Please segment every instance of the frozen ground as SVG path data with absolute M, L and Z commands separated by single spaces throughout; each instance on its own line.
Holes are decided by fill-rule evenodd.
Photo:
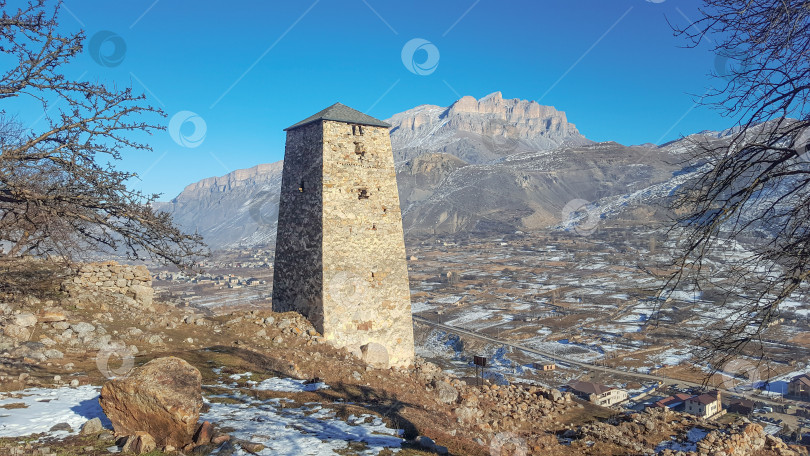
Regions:
M 696 427 L 688 431 L 686 441 L 679 441 L 673 437 L 672 439 L 661 443 L 655 448 L 656 454 L 666 449 L 669 449 L 673 451 L 694 452 L 698 450 L 696 444 L 708 435 L 709 431 Z
M 250 376 L 250 373 L 232 375 L 216 384 L 220 387 L 231 389 L 229 393 L 204 398 L 211 408 L 199 418 L 210 421 L 223 428 L 232 428 L 233 437 L 260 443 L 267 447 L 257 455 L 311 455 L 336 454 L 350 447 L 359 454 L 376 455 L 387 448 L 394 452 L 398 451 L 402 443 L 401 430 L 388 428 L 379 417 L 371 415 L 351 415 L 345 420 L 338 417 L 335 411 L 318 403 L 308 403 L 298 407 L 291 407 L 292 400 L 287 398 L 257 399 L 229 385 L 230 381 Z M 0 406 L 23 404 L 18 408 L 0 408 L 0 437 L 16 437 L 42 433 L 54 437 L 68 436 L 68 431 L 49 431 L 57 423 L 68 423 L 76 433 L 82 424 L 92 418 L 99 417 L 107 428 L 112 427 L 98 403 L 100 387 L 86 385 L 75 388 L 65 387 L 52 389 L 34 388 L 16 392 L 0 394 Z M 286 378 L 270 378 L 253 384 L 253 389 L 286 392 L 313 391 L 329 387 L 322 383 L 306 384 L 302 381 Z M 246 456 L 250 454 L 237 446 L 234 455 Z M 228 403 L 220 403 L 217 398 L 228 398 Z
M 0 437 L 13 437 L 48 432 L 51 427 L 59 423 L 67 423 L 76 431 L 89 419 L 97 417 L 101 418 L 107 428 L 111 426 L 98 403 L 99 392 L 100 388 L 88 385 L 83 385 L 75 388 L 65 387 L 53 389 L 43 388 L 33 388 L 10 393 L 0 393 L 0 406 L 8 406 L 12 404 L 24 404 L 24 408 L 0 408 Z M 69 435 L 67 431 L 55 431 L 49 433 L 55 436 Z

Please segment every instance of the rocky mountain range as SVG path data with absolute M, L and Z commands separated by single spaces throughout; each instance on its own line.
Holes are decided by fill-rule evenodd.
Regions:
M 634 194 L 671 180 L 681 167 L 675 165 L 681 144 L 677 142 L 661 147 L 653 145 L 626 146 L 613 142 L 596 143 L 585 138 L 560 110 L 531 101 L 504 98 L 497 92 L 477 100 L 466 95 L 448 107 L 424 105 L 396 114 L 389 119 L 405 231 L 409 236 L 440 235 L 468 232 L 509 232 L 538 229 L 559 224 L 565 220 L 564 208 L 572 201 L 597 202 L 602 199 Z M 233 172 L 224 176 L 208 178 L 190 185 L 171 202 L 158 203 L 158 208 L 170 212 L 183 229 L 200 232 L 212 248 L 219 248 L 272 243 L 275 235 L 282 161 Z
M 508 155 L 521 151 L 549 150 L 568 145 L 583 145 L 591 143 L 568 121 L 565 113 L 548 106 L 543 106 L 533 101 L 514 99 L 503 99 L 499 91 L 477 100 L 470 96 L 463 97 L 448 107 L 424 105 L 396 114 L 386 121 L 392 125 L 391 138 L 395 161 L 402 162 L 423 154 L 439 152 L 452 155 L 470 163 L 477 164 L 494 162 Z

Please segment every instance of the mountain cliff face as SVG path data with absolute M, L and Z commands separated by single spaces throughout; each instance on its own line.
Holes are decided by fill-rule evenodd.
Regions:
M 467 232 L 509 232 L 553 226 L 561 223 L 563 206 L 575 199 L 594 201 L 633 193 L 644 194 L 643 189 L 670 181 L 678 167 L 668 164 L 677 160 L 678 143 L 662 147 L 647 145 L 627 147 L 613 142 L 595 143 L 582 136 L 564 113 L 531 101 L 504 98 L 497 92 L 480 99 L 463 97 L 447 108 L 425 105 L 394 115 L 389 119 L 404 226 L 407 235 L 428 235 Z M 188 186 L 177 198 L 158 207 L 173 214 L 175 220 L 187 230 L 200 232 L 212 248 L 273 243 L 275 236 L 282 161 L 237 171 L 221 177 L 209 178 Z
M 430 105 L 423 105 L 395 115 L 386 121 L 392 125 L 391 138 L 396 162 L 401 162 L 427 152 L 442 152 L 461 158 L 470 163 L 485 163 L 495 161 L 507 155 L 523 150 L 551 149 L 565 145 L 581 145 L 590 143 L 576 128 L 574 124 L 568 122 L 565 113 L 548 106 L 543 106 L 533 101 L 514 99 L 503 99 L 499 91 L 477 100 L 470 96 L 465 96 L 446 108 Z
M 254 245 L 274 242 L 275 236 L 283 162 L 277 162 L 269 164 L 261 164 L 251 168 L 234 171 L 224 176 L 207 178 L 189 185 L 171 202 L 157 203 L 156 208 L 171 213 L 176 223 L 188 231 L 201 233 L 211 248 L 233 247 L 240 245 Z

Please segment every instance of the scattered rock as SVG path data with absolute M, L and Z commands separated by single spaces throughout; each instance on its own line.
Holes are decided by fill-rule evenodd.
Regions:
M 100 433 L 104 430 L 100 418 L 94 418 L 89 420 L 83 424 L 80 430 L 80 435 L 95 435 Z
M 31 336 L 31 331 L 27 328 L 22 326 L 16 325 L 6 325 L 3 329 L 4 335 L 12 339 L 19 341 L 27 341 Z
M 386 347 L 376 342 L 372 342 L 360 347 L 361 359 L 367 364 L 373 367 L 384 369 L 389 367 L 389 356 Z
M 262 451 L 266 447 L 260 443 L 247 441 L 243 440 L 239 440 L 235 439 L 234 442 L 236 444 L 246 451 L 250 453 L 256 454 Z
M 73 430 L 69 423 L 62 422 L 55 425 L 48 430 L 52 432 L 57 431 L 62 431 L 73 432 Z
M 63 312 L 55 310 L 45 310 L 39 314 L 38 319 L 41 322 L 49 323 L 64 322 L 67 318 L 66 314 Z
M 218 445 L 222 443 L 230 440 L 230 435 L 224 434 L 220 435 L 218 435 L 212 438 L 211 442 L 216 445 Z
M 456 402 L 458 395 L 458 391 L 450 384 L 444 381 L 435 382 L 434 386 L 438 399 L 442 402 L 448 404 Z
M 415 444 L 429 451 L 434 451 L 436 445 L 434 441 L 430 438 L 426 436 L 417 436 L 414 440 Z
M 48 349 L 43 352 L 44 356 L 48 359 L 60 359 L 64 358 L 64 353 L 56 349 Z
M 200 411 L 202 407 L 201 376 L 199 371 L 182 359 L 174 357 L 156 358 L 134 370 L 126 377 L 109 381 L 103 386 L 99 401 L 118 435 L 132 435 L 139 431 L 148 432 L 160 446 L 170 445 L 180 448 L 190 443 L 196 429 Z
M 96 329 L 94 325 L 86 322 L 81 322 L 70 325 L 70 329 L 74 332 L 80 336 L 84 336 L 84 335 L 94 331 Z
M 156 449 L 157 445 L 155 439 L 147 432 L 140 431 L 135 433 L 126 440 L 126 442 L 121 450 L 122 453 L 130 452 L 136 454 L 140 454 L 147 453 Z
M 14 318 L 14 324 L 21 327 L 25 328 L 33 326 L 37 323 L 37 317 L 31 313 L 25 312 L 27 313 L 23 313 L 17 314 Z
M 207 444 L 211 442 L 213 433 L 213 425 L 207 421 L 203 421 L 200 425 L 195 433 L 193 437 L 193 441 L 195 445 Z

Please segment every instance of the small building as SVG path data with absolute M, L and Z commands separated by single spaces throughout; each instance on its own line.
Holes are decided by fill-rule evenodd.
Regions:
M 600 406 L 608 406 L 618 404 L 628 399 L 628 393 L 623 390 L 591 382 L 576 381 L 568 385 L 572 393 L 581 398 Z
M 679 393 L 672 396 L 670 396 L 659 400 L 654 403 L 654 406 L 663 408 L 667 408 L 676 411 L 683 411 L 685 401 L 692 397 L 691 395 L 683 393 Z
M 533 362 L 533 368 L 537 370 L 548 371 L 552 371 L 556 369 L 556 364 L 552 363 L 539 363 L 535 362 L 534 364 Z
M 727 407 L 728 412 L 736 413 L 742 415 L 749 415 L 753 413 L 754 407 L 754 402 L 750 400 L 744 399 L 734 399 L 730 401 Z
M 705 393 L 700 395 L 692 396 L 684 402 L 684 411 L 687 413 L 704 418 L 709 418 L 719 413 L 722 409 L 721 395 L 719 391 L 709 393 Z
M 790 396 L 807 399 L 810 398 L 810 374 L 806 373 L 792 378 L 788 384 L 788 395 Z

